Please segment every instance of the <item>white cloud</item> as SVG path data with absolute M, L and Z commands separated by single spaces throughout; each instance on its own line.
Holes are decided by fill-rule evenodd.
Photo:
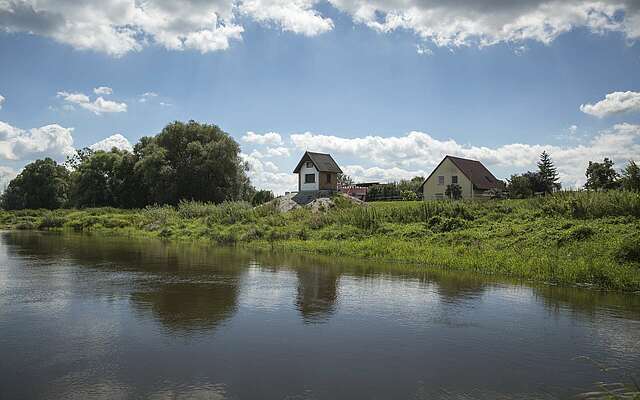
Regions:
M 260 145 L 279 145 L 283 143 L 282 138 L 280 134 L 275 132 L 268 132 L 264 134 L 257 134 L 249 130 L 241 139 L 243 142 Z
M 426 174 L 447 154 L 480 160 L 490 168 L 499 168 L 508 174 L 522 172 L 528 169 L 533 169 L 540 153 L 546 149 L 552 156 L 565 186 L 578 186 L 584 183 L 584 173 L 589 160 L 600 160 L 606 156 L 621 164 L 630 159 L 640 159 L 640 125 L 618 124 L 612 128 L 601 132 L 585 142 L 574 146 L 560 146 L 540 144 L 526 144 L 514 143 L 491 148 L 482 146 L 463 145 L 452 139 L 440 140 L 422 132 L 410 132 L 403 136 L 388 137 L 368 136 L 361 138 L 345 138 L 311 133 L 295 134 L 291 135 L 291 140 L 298 149 L 328 152 L 338 156 L 342 155 L 359 159 L 371 164 L 370 168 L 357 169 L 358 165 L 348 167 L 347 171 L 368 180 L 374 177 L 384 180 L 391 180 Z
M 203 53 L 228 49 L 233 42 L 242 40 L 243 20 L 250 20 L 285 31 L 311 36 L 333 30 L 334 22 L 318 10 L 318 4 L 327 4 L 318 0 L 146 0 L 102 0 L 99 6 L 92 0 L 63 1 L 59 0 L 0 0 L 0 26 L 7 32 L 24 32 L 48 37 L 78 49 L 100 51 L 117 57 L 154 43 L 171 50 L 195 50 Z M 561 34 L 582 27 L 597 33 L 620 31 L 632 40 L 640 37 L 640 8 L 636 0 L 533 0 L 513 2 L 490 0 L 459 0 L 454 2 L 445 0 L 327 0 L 330 4 L 350 17 L 355 23 L 362 24 L 380 32 L 407 30 L 439 46 L 488 45 L 505 42 L 519 42 L 533 40 L 548 44 Z
M 139 102 L 144 103 L 151 99 L 152 98 L 154 98 L 158 96 L 158 94 L 154 92 L 146 92 L 141 95 L 140 94 Z
M 248 163 L 249 167 L 248 175 L 253 185 L 258 189 L 272 190 L 277 195 L 285 192 L 297 190 L 297 178 L 293 173 L 280 171 L 278 166 L 271 162 L 263 162 L 252 154 L 249 155 L 241 153 L 241 158 Z
M 604 99 L 594 104 L 584 104 L 580 106 L 580 110 L 584 113 L 592 115 L 601 118 L 623 113 L 634 112 L 640 112 L 640 92 L 626 91 L 628 92 L 615 92 L 607 94 Z
M 120 134 L 114 134 L 88 147 L 95 151 L 100 150 L 109 152 L 114 147 L 120 150 L 126 150 L 131 152 L 133 149 L 133 147 L 127 138 Z
M 95 94 L 100 95 L 109 95 L 113 93 L 113 92 L 112 88 L 103 86 L 99 86 L 101 87 L 94 88 L 93 90 Z
M 417 44 L 416 47 L 416 52 L 421 55 L 425 55 L 429 56 L 434 54 L 433 51 L 429 48 L 423 45 L 419 44 Z
M 263 151 L 253 150 L 251 156 L 258 158 L 263 158 L 276 157 L 280 158 L 285 157 L 290 157 L 290 149 L 286 147 L 267 147 L 267 149 Z
M 39 128 L 33 128 L 28 131 L 14 127 L 4 122 L 0 121 L 0 159 L 9 160 L 20 160 L 41 157 L 51 157 L 57 160 L 64 160 L 66 156 L 70 155 L 74 153 L 72 132 L 74 128 L 65 128 L 56 124 L 47 125 Z
M 576 134 L 578 130 L 578 126 L 576 125 L 571 125 L 568 129 L 569 136 L 570 135 L 574 135 Z
M 123 102 L 120 103 L 115 101 L 107 100 L 100 96 L 93 101 L 86 95 L 81 93 L 71 93 L 64 91 L 57 92 L 57 97 L 62 99 L 67 102 L 75 104 L 94 113 L 94 114 L 99 115 L 103 113 L 112 113 L 127 112 L 127 104 Z
M 533 40 L 548 44 L 561 34 L 579 27 L 584 27 L 594 32 L 619 31 L 625 33 L 628 38 L 633 39 L 640 37 L 640 8 L 635 0 L 533 0 L 514 2 L 507 2 L 491 0 L 461 0 L 457 1 L 437 0 L 426 1 L 422 0 L 329 0 L 331 4 L 352 16 L 354 20 L 380 32 L 389 32 L 402 29 L 411 31 L 425 40 L 429 40 L 440 46 L 466 46 L 470 45 L 487 46 L 503 42 L 520 42 L 526 40 Z
M 17 176 L 17 172 L 13 169 L 9 167 L 0 166 L 0 193 L 2 193 L 8 185 L 10 181 L 16 177 Z
M 277 25 L 284 31 L 288 31 L 309 36 L 314 36 L 332 30 L 334 25 L 331 19 L 323 16 L 313 8 L 316 2 L 312 0 L 247 0 L 239 2 L 239 8 L 242 13 L 251 17 L 258 22 L 269 23 Z
M 2 109 L 2 105 L 4 104 L 5 98 L 4 96 L 0 95 L 0 109 Z

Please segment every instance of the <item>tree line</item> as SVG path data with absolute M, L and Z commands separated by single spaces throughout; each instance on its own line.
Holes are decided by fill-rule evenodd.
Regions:
M 18 176 L 12 180 L 0 198 L 0 205 L 6 210 L 43 208 L 50 209 L 69 207 L 98 207 L 139 208 L 152 204 L 176 204 L 182 200 L 193 200 L 216 203 L 239 200 L 252 201 L 265 201 L 274 196 L 269 192 L 255 190 L 246 173 L 249 167 L 240 157 L 240 147 L 232 137 L 217 126 L 190 121 L 186 123 L 176 121 L 168 125 L 156 136 L 144 137 L 135 145 L 132 152 L 115 148 L 110 151 L 96 151 L 86 148 L 78 151 L 62 165 L 50 158 L 40 159 L 26 166 Z

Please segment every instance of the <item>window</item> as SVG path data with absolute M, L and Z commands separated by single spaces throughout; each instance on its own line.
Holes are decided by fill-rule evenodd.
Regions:
M 326 176 L 326 183 L 331 183 L 331 174 L 327 173 Z
M 313 163 L 309 161 L 306 162 L 306 167 L 309 168 L 313 168 Z
M 452 176 L 451 181 L 452 184 L 458 184 L 458 176 Z
M 305 174 L 305 183 L 315 183 L 315 174 Z
M 443 176 L 438 176 L 438 185 L 444 185 L 445 181 L 445 177 Z

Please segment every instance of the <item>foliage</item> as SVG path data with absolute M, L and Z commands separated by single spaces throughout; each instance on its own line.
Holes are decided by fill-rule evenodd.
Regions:
M 623 170 L 621 176 L 620 183 L 622 188 L 627 191 L 640 192 L 640 166 L 638 166 L 634 160 L 630 160 Z
M 640 263 L 640 236 L 636 234 L 637 235 L 626 237 L 621 243 L 616 252 L 616 257 L 619 262 L 633 262 Z
M 417 193 L 415 191 L 409 190 L 402 190 L 400 193 L 402 200 L 407 201 L 414 201 L 418 199 Z
M 255 192 L 251 198 L 251 203 L 253 206 L 257 206 L 268 202 L 273 200 L 275 198 L 273 192 L 268 190 L 260 190 Z
M 337 176 L 337 183 L 339 187 L 345 187 L 354 185 L 354 181 L 349 175 L 342 173 L 338 173 Z
M 420 197 L 419 192 L 419 188 L 424 180 L 422 176 L 417 176 L 409 180 L 403 180 L 396 182 L 374 185 L 370 187 L 367 193 L 367 199 L 373 201 L 384 199 L 391 199 L 414 200 Z M 402 192 L 406 193 L 410 191 L 416 194 L 415 198 L 411 195 L 403 195 Z
M 543 151 L 537 164 L 538 168 L 538 173 L 545 193 L 552 193 L 558 190 L 560 190 L 561 186 L 557 179 L 559 179 L 557 171 L 552 160 L 551 159 L 549 154 L 545 151 Z
M 29 209 L 36 209 L 40 208 L 49 209 L 55 209 L 65 206 L 68 200 L 69 184 L 69 173 L 66 168 L 50 158 L 45 158 L 28 164 L 20 174 L 10 182 L 7 188 L 0 198 L 0 203 L 5 210 Z
M 449 198 L 454 200 L 458 200 L 462 198 L 462 189 L 460 185 L 456 184 L 450 184 L 446 186 L 445 195 Z
M 594 162 L 590 161 L 585 174 L 587 178 L 587 181 L 584 186 L 587 190 L 601 191 L 615 189 L 618 187 L 618 174 L 613 167 L 614 162 L 605 157 L 602 163 Z

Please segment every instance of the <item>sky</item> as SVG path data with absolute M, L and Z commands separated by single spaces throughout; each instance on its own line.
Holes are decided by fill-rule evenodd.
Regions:
M 481 160 L 499 179 L 534 169 L 540 152 L 547 150 L 555 162 L 564 187 L 582 186 L 587 162 L 611 158 L 619 169 L 630 159 L 640 160 L 640 2 L 631 0 L 531 0 L 523 3 L 501 0 L 232 0 L 145 0 L 0 0 L 0 189 L 35 158 L 51 157 L 61 162 L 78 148 L 109 149 L 114 146 L 129 149 L 143 136 L 158 134 L 168 122 L 193 120 L 217 125 L 238 140 L 254 186 L 280 193 L 298 188 L 292 171 L 305 150 L 331 153 L 343 170 L 357 181 L 388 181 L 427 175 L 446 154 Z

